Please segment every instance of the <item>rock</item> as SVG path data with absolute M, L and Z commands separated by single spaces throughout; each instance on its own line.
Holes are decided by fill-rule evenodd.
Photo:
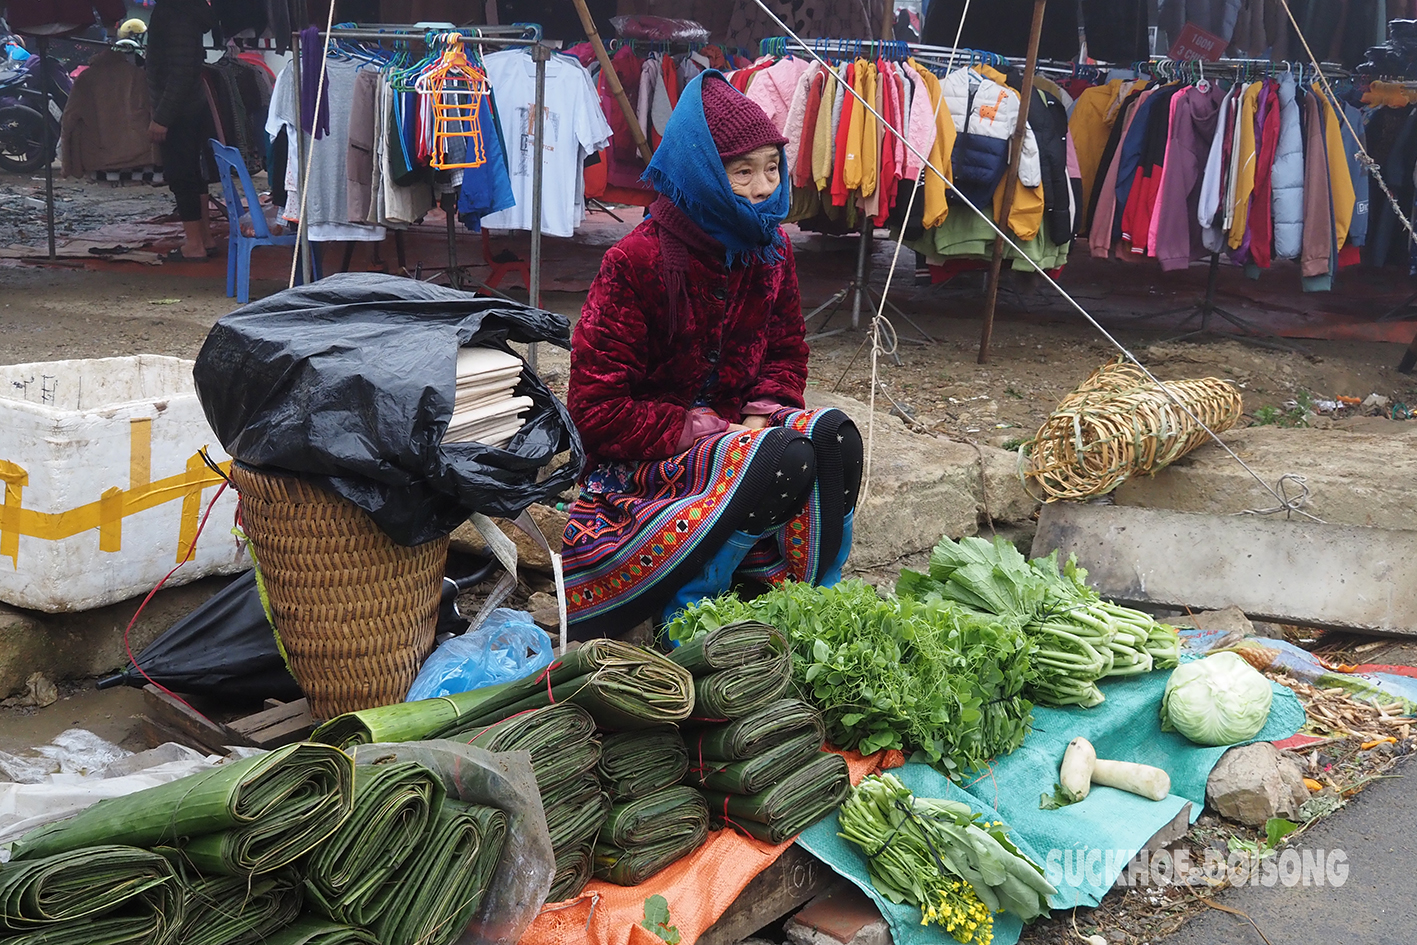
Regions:
M 1242 638 L 1254 635 L 1255 627 L 1242 611 L 1237 607 L 1232 606 L 1219 610 L 1202 612 L 1169 620 L 1168 623 L 1179 628 L 1183 627 L 1211 631 L 1222 631 L 1228 633 L 1239 633 Z
M 985 505 L 996 526 L 1029 523 L 1040 505 L 1024 490 L 1018 475 L 1018 455 L 985 445 L 975 446 L 912 432 L 900 420 L 877 409 L 873 434 L 868 434 L 868 405 L 848 397 L 810 388 L 805 396 L 809 408 L 836 407 L 855 420 L 864 441 L 873 436 L 870 486 L 855 516 L 853 549 L 846 569 L 853 574 L 892 565 L 900 559 L 932 548 L 945 536 L 956 538 L 978 534 L 983 524 L 987 533 Z
M 1299 764 L 1267 742 L 1258 742 L 1250 745 L 1229 749 L 1211 772 L 1207 786 L 1207 802 L 1222 816 L 1249 826 L 1263 826 L 1268 819 L 1279 816 L 1294 816 L 1309 797 L 1309 790 L 1303 783 L 1303 773 Z
M 844 886 L 817 897 L 784 924 L 784 930 L 790 945 L 891 945 L 892 939 L 888 925 L 873 902 L 856 888 Z
M 537 543 L 507 519 L 492 519 L 517 546 L 519 568 L 551 573 L 550 559 Z M 568 514 L 550 507 L 534 504 L 529 509 L 531 516 L 542 532 L 552 549 L 559 552 Z M 471 522 L 465 522 L 451 534 L 450 550 L 485 557 L 491 554 L 486 542 Z
M 3 700 L 0 705 L 7 708 L 20 707 L 46 707 L 58 701 L 58 689 L 42 672 L 33 672 L 26 678 L 26 691 L 19 695 Z
M 540 591 L 530 595 L 526 608 L 533 620 L 538 626 L 554 635 L 559 633 L 559 609 L 555 595 Z

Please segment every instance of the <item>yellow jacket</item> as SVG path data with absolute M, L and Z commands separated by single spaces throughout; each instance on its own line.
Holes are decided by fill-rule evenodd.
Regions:
M 1121 101 L 1134 90 L 1145 86 L 1145 82 L 1115 79 L 1104 85 L 1086 89 L 1076 99 L 1069 122 L 1069 130 L 1078 160 L 1084 202 L 1089 202 L 1107 142 L 1118 114 Z M 1084 227 L 1090 221 L 1084 220 Z
M 862 152 L 865 111 L 860 102 L 865 99 L 864 60 L 857 60 L 853 73 L 852 88 L 860 98 L 853 97 L 846 147 L 847 151 L 843 167 L 843 182 L 847 191 L 855 191 L 860 189 L 862 181 Z
M 1333 206 L 1335 238 L 1335 251 L 1342 250 L 1351 227 L 1356 201 L 1356 196 L 1349 170 L 1343 142 L 1341 120 L 1328 97 L 1324 94 L 1320 85 L 1315 83 L 1312 90 L 1318 97 L 1323 110 L 1331 195 Z
M 879 156 L 880 136 L 878 132 L 878 121 L 872 112 L 863 107 L 859 110 L 863 113 L 862 139 L 860 148 L 861 162 L 861 180 L 860 189 L 862 198 L 870 197 L 876 190 L 880 165 Z M 858 69 L 864 68 L 863 94 L 865 101 L 871 108 L 880 110 L 877 95 L 880 82 L 876 66 L 869 61 L 861 60 L 858 64 Z
M 1233 220 L 1228 235 L 1228 244 L 1231 249 L 1239 249 L 1244 239 L 1248 220 L 1249 202 L 1255 186 L 1257 147 L 1255 133 L 1255 120 L 1257 113 L 1259 96 L 1264 86 L 1264 82 L 1254 82 L 1243 93 L 1238 131 L 1239 141 L 1239 151 L 1235 165 L 1236 183 Z
M 946 181 L 952 181 L 951 157 L 956 136 L 953 118 L 947 106 L 941 102 L 942 93 L 939 80 L 935 75 L 917 64 L 913 59 L 907 63 L 919 73 L 928 92 L 930 109 L 935 110 L 935 139 L 928 155 L 929 166 L 924 169 L 923 198 L 923 224 L 926 229 L 937 227 L 947 218 L 948 210 Z M 914 103 L 912 107 L 921 107 L 925 103 Z

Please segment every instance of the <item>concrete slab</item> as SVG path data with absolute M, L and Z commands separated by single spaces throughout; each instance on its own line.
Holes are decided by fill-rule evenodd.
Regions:
M 1230 516 L 1201 515 L 1159 510 L 1060 502 L 1043 506 L 1033 547 L 1034 555 L 1060 548 L 1064 556 L 1073 552 L 1089 573 L 1088 580 L 1105 596 L 1123 601 L 1197 610 L 1218 610 L 1234 604 L 1251 617 L 1286 623 L 1381 634 L 1417 637 L 1417 532 Z
M 1417 482 L 1417 423 L 1360 418 L 1332 424 L 1330 429 L 1289 429 L 1266 425 L 1227 432 L 1221 437 L 1271 487 L 1287 472 L 1304 476 L 1311 495 L 1304 509 L 1327 523 L 1395 529 L 1417 529 L 1417 502 L 1413 501 L 1412 483 Z M 1219 447 L 1210 443 L 1151 476 L 1125 482 L 1113 495 L 1119 505 L 1222 515 L 1279 505 L 1273 496 Z

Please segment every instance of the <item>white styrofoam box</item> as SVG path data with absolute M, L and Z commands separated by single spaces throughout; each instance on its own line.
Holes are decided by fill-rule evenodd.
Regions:
M 197 455 L 204 446 L 214 463 L 225 464 L 229 458 L 216 441 L 196 397 L 190 360 L 143 355 L 0 366 L 0 602 L 50 612 L 87 610 L 147 593 L 181 561 L 222 480 Z M 236 504 L 235 490 L 227 488 L 211 512 L 194 554 L 167 582 L 171 586 L 210 575 L 237 572 L 250 565 L 231 532 Z

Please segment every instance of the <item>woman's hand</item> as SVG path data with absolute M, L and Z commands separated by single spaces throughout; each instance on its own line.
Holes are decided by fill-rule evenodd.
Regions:
M 167 127 L 152 121 L 149 126 L 149 130 L 150 140 L 155 143 L 163 143 L 167 136 L 168 131 Z
M 742 426 L 749 430 L 761 430 L 767 428 L 770 424 L 770 419 L 765 416 L 754 415 L 744 417 Z

